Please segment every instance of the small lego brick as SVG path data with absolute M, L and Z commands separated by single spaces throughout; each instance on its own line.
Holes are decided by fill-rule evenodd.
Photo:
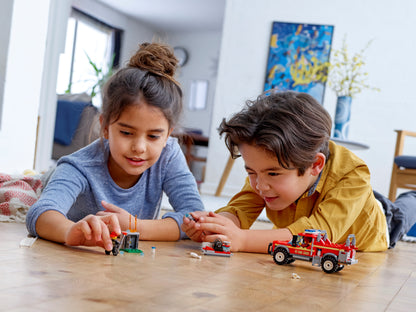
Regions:
M 232 255 L 230 247 L 230 243 L 226 241 L 223 242 L 222 240 L 218 238 L 213 242 L 203 242 L 202 245 L 202 251 L 204 255 L 208 255 L 221 256 L 229 257 Z
M 195 218 L 189 213 L 185 214 L 185 217 L 191 220 L 192 221 L 196 222 Z
M 190 252 L 190 256 L 194 258 L 201 259 L 202 257 L 196 253 L 194 252 Z
M 300 276 L 298 274 L 294 273 L 293 272 L 291 278 L 294 279 L 300 279 Z
M 37 239 L 37 237 L 28 236 L 24 238 L 20 241 L 20 247 L 31 247 Z

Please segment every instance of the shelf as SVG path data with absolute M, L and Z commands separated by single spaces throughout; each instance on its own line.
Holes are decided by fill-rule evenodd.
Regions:
M 349 140 L 347 140 L 331 137 L 330 140 L 334 141 L 334 142 L 347 148 L 353 150 L 363 150 L 371 148 L 369 146 L 369 145 Z

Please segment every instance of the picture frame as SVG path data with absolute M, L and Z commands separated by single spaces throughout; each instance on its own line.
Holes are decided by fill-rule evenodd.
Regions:
M 272 23 L 272 28 L 267 65 L 264 91 L 275 89 L 279 91 L 291 90 L 301 92 L 305 92 L 313 96 L 319 103 L 323 104 L 325 88 L 328 75 L 330 56 L 334 26 L 313 24 L 281 22 L 275 22 Z

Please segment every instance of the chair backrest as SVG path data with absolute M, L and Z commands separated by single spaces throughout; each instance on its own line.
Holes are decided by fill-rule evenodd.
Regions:
M 397 133 L 395 150 L 393 164 L 390 186 L 389 198 L 392 202 L 396 199 L 397 189 L 402 188 L 416 190 L 416 155 L 403 155 L 405 144 L 405 137 L 416 137 L 416 132 L 409 131 L 405 130 L 395 130 Z
M 58 101 L 56 122 L 55 123 L 55 134 L 52 153 L 52 159 L 57 160 L 61 157 L 72 153 L 89 144 L 100 136 L 100 128 L 99 117 L 100 113 L 96 107 L 89 102 L 84 102 L 84 98 L 70 97 L 69 98 L 60 96 Z M 57 139 L 57 135 L 62 140 Z M 60 115 L 58 113 L 60 109 Z

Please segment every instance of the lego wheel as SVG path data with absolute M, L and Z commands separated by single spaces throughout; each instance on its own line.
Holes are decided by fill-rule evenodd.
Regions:
M 111 251 L 105 250 L 105 254 L 108 255 L 112 254 L 111 253 Z
M 289 260 L 289 254 L 286 249 L 281 247 L 277 247 L 274 252 L 273 254 L 273 258 L 276 264 L 283 265 L 283 264 L 287 264 Z
M 336 258 L 330 255 L 327 255 L 322 258 L 321 267 L 322 265 L 322 270 L 326 273 L 332 273 L 337 271 L 339 266 Z
M 218 238 L 214 240 L 213 245 L 213 249 L 216 251 L 223 251 L 223 241 L 222 243 L 221 239 Z
M 344 265 L 338 265 L 338 267 L 336 271 L 337 272 L 341 271 L 344 267 Z

